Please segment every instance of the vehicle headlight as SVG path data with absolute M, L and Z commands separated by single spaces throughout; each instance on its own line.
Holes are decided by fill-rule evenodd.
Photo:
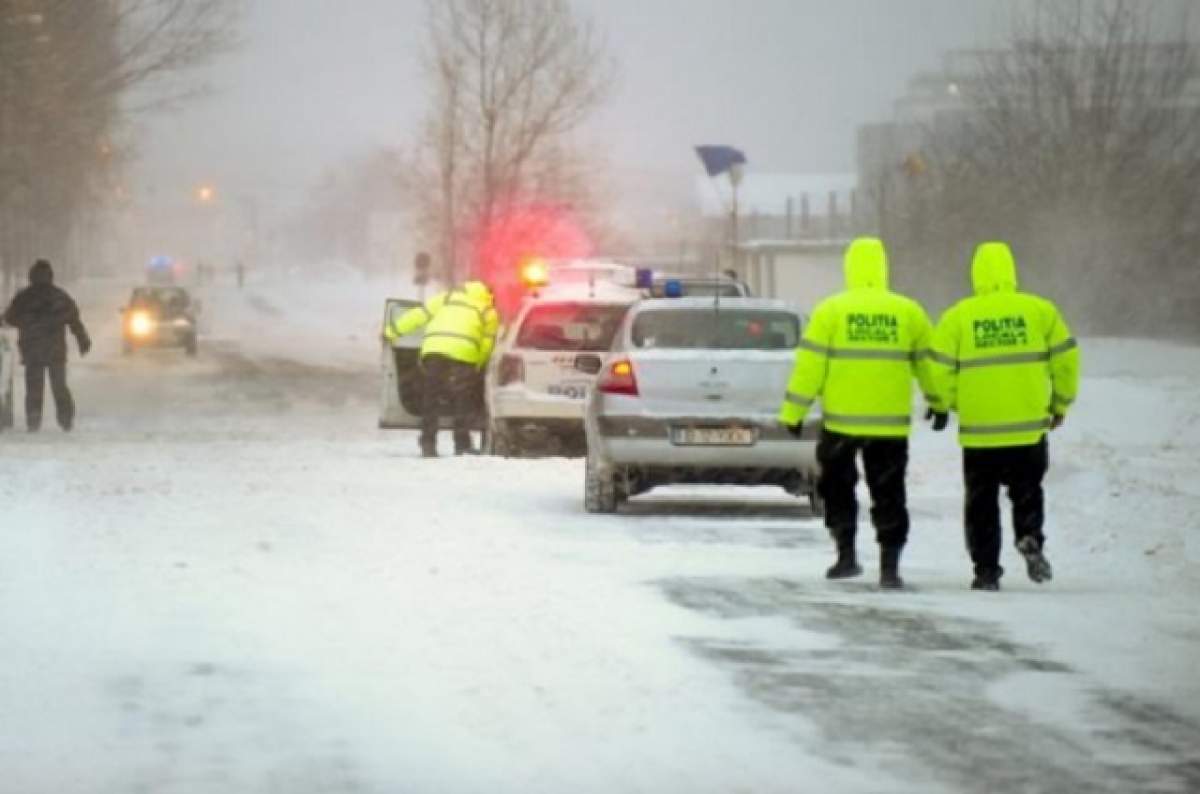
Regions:
M 150 335 L 155 330 L 155 322 L 152 316 L 146 311 L 135 311 L 130 315 L 129 322 L 129 331 L 134 336 L 142 337 Z

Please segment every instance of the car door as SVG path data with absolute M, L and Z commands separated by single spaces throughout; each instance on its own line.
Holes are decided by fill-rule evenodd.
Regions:
M 379 427 L 386 429 L 418 429 L 421 425 L 424 384 L 419 355 L 423 334 L 420 330 L 390 342 L 381 336 L 381 385 Z M 386 328 L 407 311 L 422 304 L 418 299 L 388 298 L 385 302 L 382 328 Z M 472 428 L 479 430 L 486 428 L 486 411 L 483 406 L 482 375 L 476 400 L 478 409 L 477 415 L 472 421 Z M 442 427 L 450 427 L 451 419 L 443 416 Z
M 14 407 L 13 382 L 17 353 L 15 334 L 5 329 L 0 329 L 0 430 L 12 427 L 14 422 Z
M 379 427 L 389 429 L 419 429 L 422 394 L 421 374 L 419 367 L 419 352 L 422 336 L 419 331 L 397 339 L 390 343 L 381 336 L 381 386 Z M 397 298 L 388 298 L 385 302 L 382 330 L 390 325 L 405 312 L 422 304 L 417 300 Z

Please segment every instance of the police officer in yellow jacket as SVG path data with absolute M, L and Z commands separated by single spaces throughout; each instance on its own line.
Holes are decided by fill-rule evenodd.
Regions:
M 433 296 L 422 305 L 405 312 L 383 331 L 389 342 L 424 327 L 420 356 L 424 380 L 422 423 L 420 446 L 424 457 L 436 457 L 436 437 L 441 415 L 453 416 L 455 454 L 473 453 L 469 429 L 469 419 L 474 410 L 479 379 L 493 349 L 499 324 L 490 289 L 480 281 L 469 281 L 460 287 Z
M 889 290 L 886 253 L 882 241 L 872 238 L 854 239 L 845 252 L 846 290 L 822 301 L 813 312 L 796 355 L 796 361 L 779 419 L 798 435 L 810 406 L 820 398 L 823 409 L 823 428 L 816 453 L 822 469 L 817 489 L 825 502 L 825 522 L 837 546 L 837 561 L 825 574 L 832 580 L 860 575 L 855 546 L 858 506 L 855 496 L 857 455 L 861 450 L 865 474 L 872 501 L 871 516 L 881 549 L 880 587 L 899 588 L 904 584 L 898 573 L 899 558 L 909 530 L 905 483 L 912 404 L 912 382 L 915 374 L 930 406 L 941 415 L 939 430 L 945 427 L 945 410 L 933 388 L 931 366 L 927 356 L 932 324 L 919 303 Z
M 1003 242 L 986 242 L 978 246 L 972 264 L 974 295 L 959 302 L 942 316 L 935 331 L 932 353 L 938 392 L 946 404 L 958 414 L 966 496 L 965 527 L 968 550 L 974 564 L 973 589 L 997 590 L 1004 569 L 1000 566 L 1001 530 L 998 500 L 1000 485 L 1006 486 L 1011 501 L 1016 547 L 1025 559 L 1029 577 L 1037 583 L 1051 579 L 1053 570 L 1043 554 L 1044 495 L 1041 482 L 1048 466 L 1047 431 L 1060 426 L 1078 391 L 1080 351 L 1057 307 L 1046 299 L 1017 290 L 1017 269 L 1009 247 Z

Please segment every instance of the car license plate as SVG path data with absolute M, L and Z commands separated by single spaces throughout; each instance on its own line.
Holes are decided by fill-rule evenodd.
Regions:
M 588 385 L 585 383 L 562 383 L 558 384 L 552 384 L 547 387 L 547 393 L 551 395 L 563 397 L 573 400 L 582 400 L 586 399 L 588 392 Z
M 679 445 L 743 446 L 753 445 L 755 441 L 755 433 L 753 428 L 733 426 L 707 427 L 682 426 L 672 428 L 672 443 Z

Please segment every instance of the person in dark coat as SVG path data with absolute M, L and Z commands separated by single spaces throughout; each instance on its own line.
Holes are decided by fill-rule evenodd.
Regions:
M 55 402 L 57 420 L 61 428 L 68 431 L 72 428 L 75 414 L 75 405 L 66 381 L 67 348 L 65 331 L 68 327 L 77 340 L 80 356 L 86 356 L 91 346 L 91 340 L 81 320 L 76 303 L 67 293 L 53 283 L 53 270 L 48 260 L 38 259 L 29 271 L 30 285 L 17 293 L 2 318 L 4 323 L 18 328 L 18 346 L 25 369 L 26 397 L 26 424 L 29 432 L 37 432 L 41 425 L 45 379 L 48 373 Z

